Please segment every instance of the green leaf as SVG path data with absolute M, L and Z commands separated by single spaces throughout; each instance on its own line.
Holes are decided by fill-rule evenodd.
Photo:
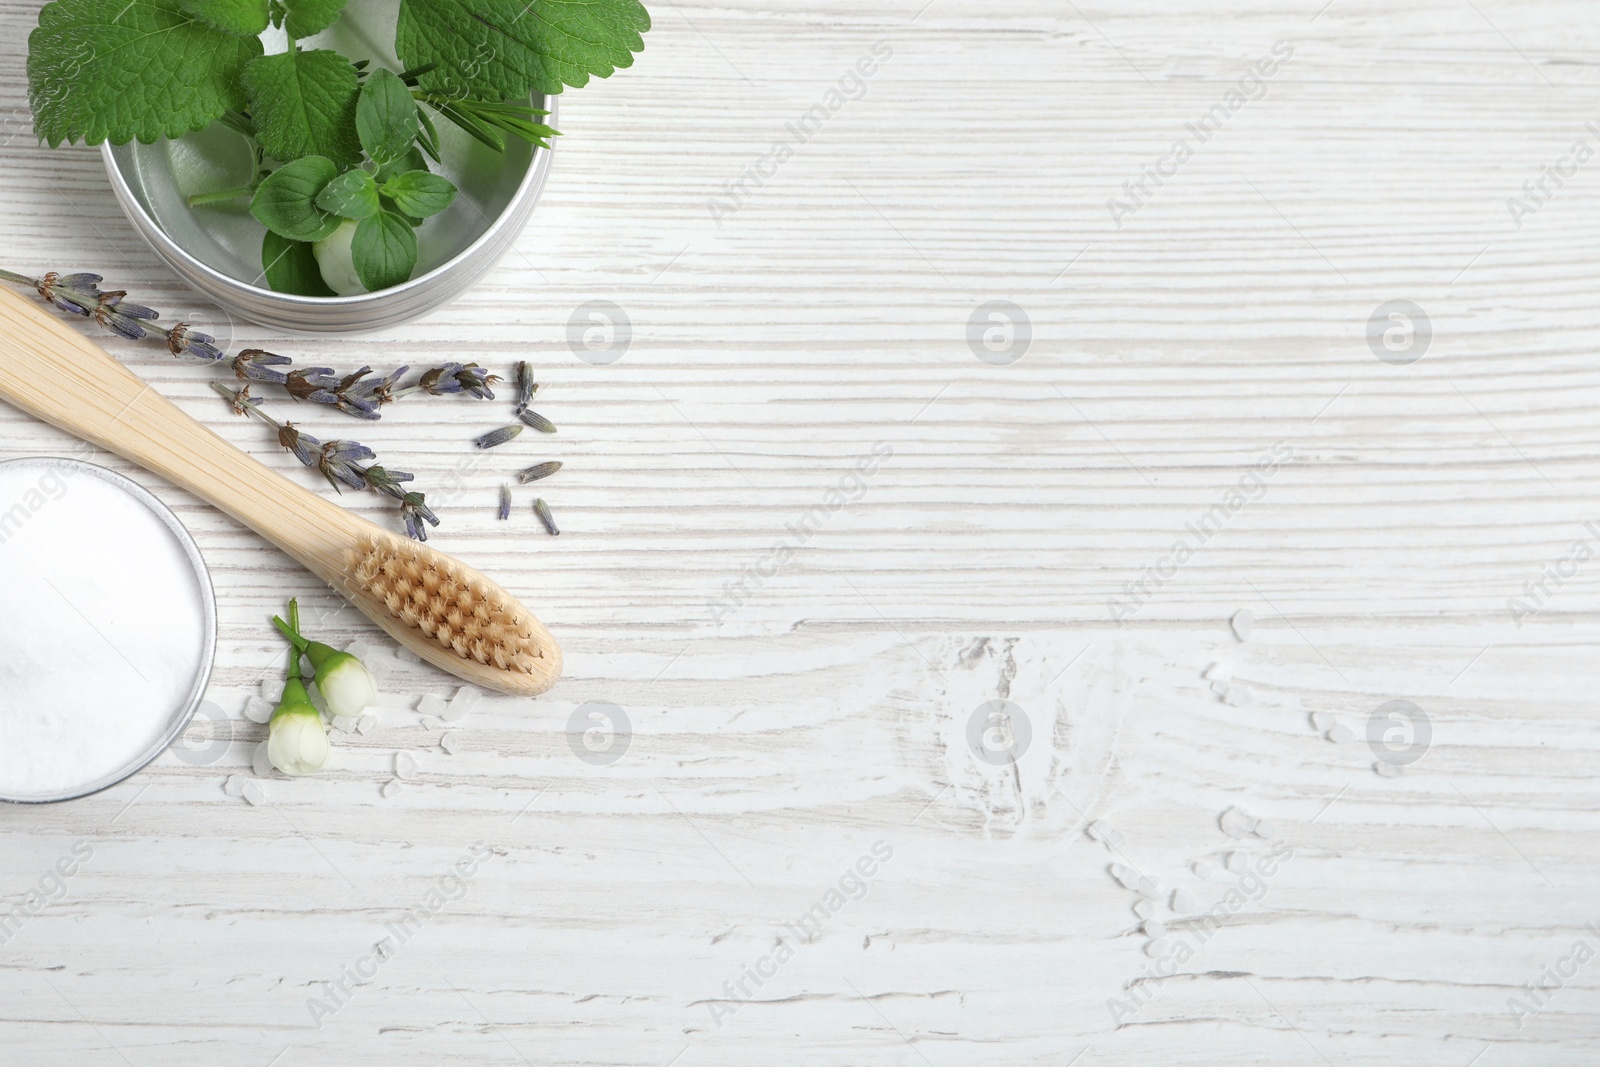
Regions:
M 403 283 L 409 279 L 417 261 L 417 241 L 415 231 L 409 222 L 389 211 L 383 211 L 358 223 L 352 244 L 352 254 L 356 272 L 362 283 L 371 292 Z
M 43 7 L 37 28 L 30 35 L 27 68 L 36 134 L 53 147 L 65 142 L 124 144 L 135 139 L 147 143 L 201 129 L 231 109 L 243 109 L 246 100 L 238 84 L 241 68 L 263 52 L 258 38 L 231 36 L 197 21 L 170 0 L 58 0 Z
M 424 90 L 497 99 L 525 98 L 531 92 L 560 93 L 564 85 L 583 87 L 591 76 L 605 77 L 633 63 L 633 53 L 643 50 L 642 34 L 650 28 L 650 17 L 639 0 L 401 0 L 396 33 L 396 53 L 408 68 L 437 62 L 438 66 L 419 80 Z
M 317 206 L 323 210 L 347 219 L 361 220 L 377 213 L 380 207 L 377 186 L 371 174 L 358 168 L 340 175 L 325 186 L 316 201 Z
M 426 218 L 444 211 L 453 201 L 457 192 L 456 186 L 447 178 L 420 169 L 401 174 L 385 182 L 381 190 L 383 194 L 393 200 L 397 208 L 406 215 L 416 218 Z
M 338 174 L 338 167 L 325 157 L 307 156 L 281 167 L 263 180 L 252 199 L 251 214 L 271 231 L 291 240 L 313 242 L 327 237 L 339 224 L 340 218 L 317 207 L 316 201 L 324 189 Z
M 397 74 L 379 67 L 368 76 L 361 92 L 356 115 L 356 123 L 360 141 L 368 156 L 381 167 L 391 163 L 405 154 L 415 143 L 419 130 L 417 107 L 410 91 Z
M 281 53 L 255 59 L 245 67 L 242 77 L 262 148 L 270 156 L 286 163 L 311 155 L 322 155 L 344 168 L 360 163 L 362 153 L 355 130 L 356 107 L 360 89 L 356 70 L 347 58 L 334 51 L 316 50 Z
M 399 159 L 385 166 L 380 167 L 376 176 L 377 181 L 381 184 L 400 174 L 417 170 L 427 170 L 427 163 L 420 149 L 414 146 Z
M 268 26 L 268 0 L 178 0 L 183 10 L 216 29 L 232 34 L 247 36 L 260 35 Z
M 263 242 L 262 260 L 265 277 L 270 288 L 277 292 L 304 296 L 329 297 L 337 295 L 324 281 L 311 243 L 290 240 L 268 230 Z
M 286 13 L 284 28 L 291 37 L 302 40 L 323 31 L 339 18 L 347 0 L 282 0 Z

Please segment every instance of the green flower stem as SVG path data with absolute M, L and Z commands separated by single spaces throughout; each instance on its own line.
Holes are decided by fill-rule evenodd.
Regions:
M 32 288 L 35 284 L 35 280 L 12 272 L 4 269 L 0 269 L 0 280 L 14 284 L 24 285 Z
M 302 706 L 312 706 L 309 693 L 306 688 L 300 666 L 300 650 L 291 649 L 284 688 L 278 707 L 274 713 L 274 717 L 291 709 L 297 712 Z
M 288 622 L 275 615 L 272 620 L 277 629 L 289 640 L 294 649 L 294 662 L 297 670 L 299 656 L 305 654 L 311 642 L 300 634 L 300 628 L 298 602 L 296 597 L 290 601 Z
M 252 183 L 247 185 L 205 193 L 191 195 L 186 201 L 189 206 L 198 206 L 235 200 L 254 195 L 259 183 Z

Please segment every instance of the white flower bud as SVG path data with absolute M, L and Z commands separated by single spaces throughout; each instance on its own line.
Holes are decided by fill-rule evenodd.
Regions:
M 342 654 L 319 666 L 317 674 L 317 685 L 331 715 L 336 718 L 359 717 L 377 701 L 377 687 L 372 675 L 359 659 L 347 654 Z
M 310 774 L 322 769 L 329 757 L 331 749 L 321 717 L 314 707 L 307 704 L 281 707 L 271 720 L 267 751 L 270 762 L 281 772 L 294 776 Z

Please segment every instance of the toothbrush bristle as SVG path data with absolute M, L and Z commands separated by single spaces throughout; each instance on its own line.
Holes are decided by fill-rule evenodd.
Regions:
M 464 659 L 499 670 L 536 676 L 546 667 L 544 646 L 531 618 L 514 600 L 467 568 L 437 552 L 411 541 L 367 539 L 358 545 L 351 574 L 363 594 L 375 599 L 392 617 Z

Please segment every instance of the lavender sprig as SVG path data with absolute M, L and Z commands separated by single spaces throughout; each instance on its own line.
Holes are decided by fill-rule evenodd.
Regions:
M 278 443 L 306 467 L 317 470 L 337 492 L 343 487 L 371 490 L 399 501 L 401 514 L 409 536 L 420 541 L 427 541 L 427 525 L 438 527 L 439 519 L 426 504 L 424 494 L 405 489 L 403 484 L 415 480 L 411 473 L 391 470 L 370 461 L 377 459 L 374 452 L 358 442 L 340 439 L 324 442 L 286 422 L 280 422 L 265 412 L 249 394 L 249 385 L 235 390 L 215 381 L 211 387 L 228 402 L 236 413 L 255 416 L 275 429 Z
M 447 363 L 424 372 L 417 381 L 403 388 L 398 384 L 409 368 L 404 367 L 375 378 L 369 366 L 340 378 L 332 368 L 307 368 L 291 372 L 274 369 L 291 365 L 290 358 L 256 349 L 245 350 L 230 358 L 217 346 L 215 338 L 181 321 L 168 329 L 155 325 L 160 315 L 153 309 L 128 301 L 126 291 L 101 291 L 102 276 L 91 273 L 59 274 L 53 271 L 35 279 L 0 268 L 0 280 L 33 289 L 42 300 L 67 313 L 96 320 L 100 326 L 132 341 L 160 336 L 173 356 L 190 356 L 231 369 L 240 380 L 284 387 L 296 399 L 326 404 L 363 420 L 378 420 L 380 407 L 410 393 L 425 392 L 434 395 L 469 395 L 479 399 L 494 399 L 492 385 L 502 379 L 476 364 Z

